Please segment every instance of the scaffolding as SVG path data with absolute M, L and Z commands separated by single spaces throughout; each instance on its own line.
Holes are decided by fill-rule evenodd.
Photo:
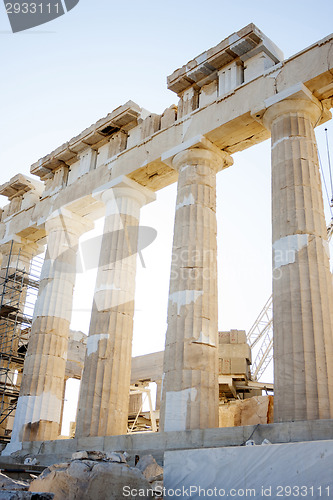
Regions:
M 138 406 L 134 412 L 129 411 L 128 420 L 128 434 L 140 432 L 157 432 L 159 420 L 159 410 L 154 410 L 153 407 L 151 395 L 151 391 L 149 385 L 149 381 L 144 382 L 139 382 L 130 386 L 130 396 L 138 395 L 139 397 L 137 402 Z M 149 407 L 149 411 L 144 411 L 143 406 L 147 400 Z
M 39 256 L 32 259 L 28 271 L 20 258 L 20 254 L 12 256 L 13 244 L 12 243 L 7 265 L 0 274 L 0 393 L 0 442 L 6 442 L 10 440 L 11 429 L 8 420 L 13 415 L 17 405 L 25 356 L 27 349 L 31 328 L 34 305 L 36 301 L 43 258 Z

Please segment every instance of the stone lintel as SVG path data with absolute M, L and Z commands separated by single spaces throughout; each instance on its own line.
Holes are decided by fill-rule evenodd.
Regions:
M 0 248 L 0 252 L 2 256 L 7 255 L 7 257 L 11 251 L 13 256 L 20 254 L 23 259 L 28 255 L 30 255 L 31 259 L 38 255 L 42 254 L 44 251 L 44 246 L 38 242 L 30 240 L 26 238 L 15 235 L 11 240 L 7 241 L 1 240 Z
M 33 243 L 38 243 L 41 247 L 46 244 L 46 237 L 47 235 L 45 229 L 46 228 L 34 226 L 30 226 L 25 229 L 14 235 L 14 238 L 18 238 L 22 239 L 29 241 Z
M 10 200 L 17 196 L 22 196 L 26 193 L 30 191 L 36 191 L 41 193 L 43 186 L 37 181 L 26 176 L 22 174 L 18 174 L 13 177 L 7 182 L 0 186 L 0 195 L 5 196 Z
M 260 52 L 264 52 L 277 63 L 283 60 L 283 54 L 279 48 L 252 23 L 239 31 L 231 35 L 214 47 L 206 51 L 175 71 L 167 77 L 168 89 L 180 94 L 185 90 L 195 84 L 200 85 L 201 80 L 207 81 L 208 76 L 239 58 L 244 61 Z
M 62 166 L 69 166 L 78 160 L 78 156 L 84 149 L 100 147 L 103 143 L 108 141 L 111 136 L 120 129 L 128 130 L 136 125 L 138 116 L 140 115 L 141 109 L 137 104 L 132 101 L 128 101 L 127 103 L 117 108 L 105 117 L 101 119 L 78 135 L 32 165 L 30 171 L 33 174 L 39 176 L 42 180 L 52 177 L 52 172 Z
M 53 207 L 68 206 L 71 210 L 96 219 L 94 212 L 97 205 L 98 216 L 102 216 L 102 203 L 94 202 L 90 193 L 109 177 L 111 171 L 125 174 L 141 184 L 153 190 L 161 189 L 177 180 L 177 172 L 161 161 L 161 155 L 183 141 L 184 139 L 201 133 L 221 149 L 233 154 L 269 138 L 269 133 L 260 119 L 266 110 L 264 100 L 284 87 L 291 87 L 300 80 L 326 107 L 333 106 L 332 62 L 329 58 L 332 36 L 330 35 L 267 71 L 257 78 L 241 85 L 231 95 L 220 97 L 210 105 L 196 110 L 186 117 L 153 135 L 137 146 L 123 151 L 108 165 L 89 172 L 87 177 L 78 179 L 75 184 L 64 187 L 58 192 L 56 197 L 41 201 L 32 215 L 32 220 L 27 222 L 26 211 L 15 215 L 15 232 L 12 224 L 7 234 L 19 233 L 26 230 L 27 225 L 31 226 L 33 231 L 41 213 L 49 213 Z M 53 175 L 43 164 L 41 159 L 40 176 Z M 278 74 L 277 89 L 273 81 Z M 70 143 L 71 149 L 75 148 L 73 139 Z M 134 127 L 135 120 L 128 125 Z M 89 146 L 82 144 L 84 148 Z
M 175 168 L 173 164 L 173 160 L 176 155 L 187 150 L 192 149 L 203 149 L 211 151 L 217 154 L 221 159 L 221 170 L 227 168 L 233 164 L 233 160 L 229 154 L 221 150 L 211 142 L 202 135 L 198 135 L 193 138 L 188 140 L 181 144 L 162 154 L 161 158 L 162 162 L 163 162 L 172 168 Z
M 159 351 L 157 352 L 151 353 L 139 356 L 132 357 L 131 374 L 131 384 L 134 384 L 139 381 L 143 381 L 148 380 L 153 381 L 162 380 L 163 376 L 163 369 L 164 351 Z

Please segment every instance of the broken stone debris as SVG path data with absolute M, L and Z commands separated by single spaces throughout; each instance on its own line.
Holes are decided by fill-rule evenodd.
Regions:
M 0 493 L 2 491 L 1 490 L 22 491 L 27 491 L 29 487 L 29 483 L 22 481 L 13 480 L 4 474 L 0 473 Z
M 136 466 L 136 468 L 140 470 L 143 474 L 146 479 L 151 483 L 151 482 L 163 480 L 163 468 L 157 464 L 156 460 L 154 459 L 152 455 L 146 455 L 141 457 Z
M 73 454 L 70 462 L 53 465 L 44 470 L 42 474 L 30 484 L 29 492 L 53 492 L 55 500 L 95 500 L 96 498 L 111 499 L 123 498 L 125 485 L 128 493 L 127 498 L 136 498 L 136 494 L 132 497 L 130 492 L 141 491 L 140 498 L 155 498 L 154 491 L 161 491 L 163 487 L 163 470 L 151 455 L 141 457 L 136 467 L 131 467 L 126 463 L 125 454 L 118 452 L 81 451 Z
M 20 481 L 10 478 L 4 474 L 0 473 L 0 500 L 38 500 L 49 500 L 53 499 L 54 495 L 50 493 L 32 493 L 27 491 L 29 487 L 29 483 L 24 481 Z
M 124 453 L 118 452 L 110 452 L 90 451 L 79 451 L 72 454 L 72 460 L 88 460 L 103 461 L 107 461 L 121 463 L 126 463 L 126 458 Z

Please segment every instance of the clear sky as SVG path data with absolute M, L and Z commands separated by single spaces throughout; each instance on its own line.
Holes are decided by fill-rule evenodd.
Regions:
M 30 165 L 129 99 L 158 114 L 177 101 L 177 96 L 166 88 L 166 77 L 177 68 L 234 32 L 253 22 L 283 50 L 286 58 L 332 33 L 333 0 L 280 0 L 200 1 L 151 0 L 145 1 L 80 0 L 79 4 L 68 14 L 38 28 L 12 35 L 3 4 L 0 5 L 1 88 L 0 151 L 1 158 L 0 183 L 4 183 L 18 172 L 29 174 Z M 271 292 L 270 145 L 266 142 L 234 156 L 234 166 L 218 175 L 219 313 L 219 329 L 226 330 L 232 328 L 249 329 Z M 176 185 L 159 192 L 155 203 L 142 209 L 142 224 L 157 228 L 157 240 L 143 252 L 146 268 L 138 264 L 134 345 L 133 354 L 141 354 L 162 349 L 164 345 Z M 94 279 L 92 272 L 89 277 L 79 277 L 74 303 L 73 328 L 88 331 Z M 319 126 L 317 133 L 320 153 L 327 169 L 324 129 Z M 326 126 L 333 145 L 333 127 L 330 121 Z M 0 196 L 0 206 L 7 201 Z

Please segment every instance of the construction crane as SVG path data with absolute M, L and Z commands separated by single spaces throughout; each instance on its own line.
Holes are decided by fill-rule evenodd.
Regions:
M 247 341 L 252 351 L 254 347 L 261 342 L 259 350 L 251 366 L 251 372 L 252 380 L 256 381 L 259 380 L 271 361 L 273 356 L 273 297 L 271 295 L 247 335 Z

